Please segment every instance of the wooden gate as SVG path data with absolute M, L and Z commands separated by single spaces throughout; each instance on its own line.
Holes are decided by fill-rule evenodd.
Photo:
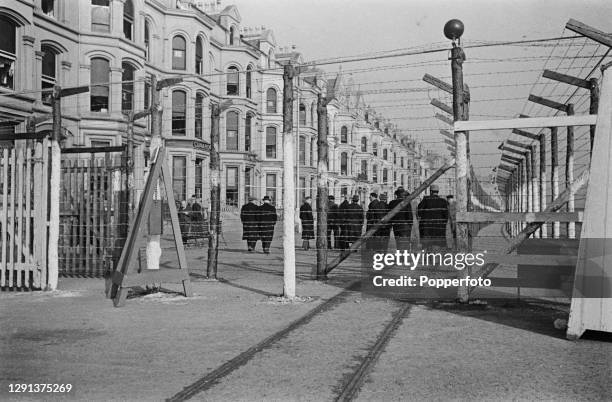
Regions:
M 62 276 L 100 277 L 113 270 L 127 236 L 127 224 L 128 220 L 126 200 L 126 168 L 123 153 L 118 153 L 123 147 L 96 148 L 63 150 L 60 205 L 59 269 Z
M 5 140 L 0 146 L 0 230 L 0 282 L 2 290 L 31 289 L 45 289 L 47 284 L 48 194 L 50 159 L 49 142 L 46 138 L 40 141 L 25 139 Z

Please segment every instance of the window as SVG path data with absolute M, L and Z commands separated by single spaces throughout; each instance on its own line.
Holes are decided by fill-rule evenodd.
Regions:
M 177 136 L 186 136 L 186 93 L 180 90 L 176 90 L 172 92 L 172 135 Z
M 299 147 L 298 151 L 299 155 L 299 162 L 300 166 L 304 166 L 305 165 L 306 155 L 306 139 L 304 136 L 300 136 L 299 139 Z
M 367 111 L 365 114 L 365 121 L 368 122 L 369 122 L 369 115 Z
M 245 144 L 244 149 L 247 153 L 251 151 L 251 143 L 252 139 L 251 135 L 252 125 L 252 117 L 254 117 L 250 114 L 247 114 L 245 121 Z
M 203 108 L 204 96 L 200 93 L 196 93 L 195 110 L 195 138 L 199 139 L 203 139 Z
M 249 200 L 248 199 L 252 194 L 252 168 L 250 167 L 245 167 L 245 174 L 244 178 L 245 182 L 244 184 L 245 190 L 245 200 Z
M 145 53 L 145 57 L 147 61 L 150 61 L 150 38 L 151 40 L 150 31 L 150 22 L 147 20 L 145 20 L 144 27 L 144 37 Z
M 128 63 L 122 63 L 122 70 L 123 68 L 122 77 L 122 112 L 130 111 L 134 109 L 133 105 L 134 93 L 134 74 L 135 70 L 133 66 Z
M 374 127 L 377 129 L 379 129 L 379 123 L 377 120 L 374 124 Z
M 401 180 L 400 184 L 401 186 L 405 186 L 405 176 L 403 173 L 401 176 Z
M 55 1 L 53 0 L 42 0 L 41 5 L 42 10 L 45 15 L 49 17 L 54 17 L 54 5 Z
M 43 45 L 41 49 L 42 54 L 43 52 L 42 61 L 41 88 L 44 90 L 52 90 L 56 83 L 56 53 L 51 47 Z M 42 92 L 43 101 L 52 93 L 48 92 Z
M 201 37 L 197 37 L 196 41 L 195 54 L 195 70 L 196 74 L 202 74 L 203 72 L 203 46 L 202 42 Z
M 299 108 L 299 123 L 301 126 L 305 126 L 306 124 L 306 109 L 305 105 L 300 103 Z
M 404 168 L 404 157 L 401 157 L 400 160 L 400 167 L 403 168 Z
M 125 0 L 124 4 L 123 17 L 123 30 L 125 38 L 129 40 L 133 39 L 134 12 L 132 0 Z
M 388 160 L 388 151 L 387 149 L 383 149 L 383 158 L 384 160 Z
M 92 22 L 91 27 L 92 31 L 99 32 L 110 32 L 110 8 L 109 6 L 110 0 L 91 0 L 92 7 L 91 12 L 91 20 Z
M 368 168 L 367 164 L 367 160 L 362 160 L 361 163 L 361 170 L 362 180 L 367 180 L 367 168 Z
M 238 206 L 238 167 L 227 167 L 226 172 L 226 205 Z
M 373 143 L 372 146 L 372 153 L 374 156 L 378 156 L 378 147 L 376 143 Z
M 266 92 L 266 112 L 269 113 L 277 113 L 277 93 L 275 89 L 273 88 L 269 88 Z
M 340 192 L 341 196 L 346 197 L 347 197 L 348 193 L 348 187 L 343 185 L 344 186 L 341 186 Z
M 396 153 L 393 153 L 393 164 L 397 164 L 397 157 Z
M 361 140 L 361 152 L 367 152 L 367 139 L 366 137 L 362 137 Z
M 196 158 L 195 163 L 195 187 L 194 185 L 196 198 L 202 198 L 203 190 L 203 159 L 200 158 Z
M 393 173 L 393 186 L 396 187 L 397 187 L 397 173 L 395 170 Z
M 227 77 L 227 84 L 226 89 L 227 95 L 235 95 L 235 96 L 239 95 L 239 71 L 237 67 L 232 66 L 228 68 Z
M 110 69 L 108 60 L 101 58 L 93 58 L 91 61 L 91 70 L 90 107 L 91 112 L 108 112 L 109 104 L 109 93 Z
M 275 127 L 266 127 L 266 158 L 277 158 L 276 142 L 277 144 L 277 133 Z
M 173 192 L 175 201 L 186 201 L 186 156 L 173 156 L 172 161 L 172 178 Z
M 372 168 L 372 179 L 374 183 L 378 183 L 378 170 L 377 165 L 373 165 Z
M 348 173 L 348 158 L 347 153 L 343 153 L 345 152 L 341 153 L 340 164 L 340 174 L 344 176 L 346 176 Z
M 252 96 L 252 70 L 251 66 L 248 66 L 246 72 L 246 97 L 250 99 Z
M 232 26 L 229 31 L 229 45 L 234 45 L 235 39 L 235 28 Z
M 16 25 L 8 19 L 0 16 L 0 87 L 13 89 L 16 57 Z
M 270 197 L 271 201 L 274 205 L 276 198 L 276 194 L 277 178 L 276 174 L 272 174 L 268 173 L 267 175 L 266 173 L 266 195 Z
M 341 143 L 347 143 L 348 141 L 348 130 L 346 126 L 342 126 L 341 129 L 341 134 L 340 139 Z
M 383 179 L 383 184 L 388 184 L 388 170 L 389 169 L 385 168 L 383 170 L 383 174 L 382 181 Z
M 172 69 L 179 70 L 186 70 L 186 43 L 185 39 L 181 36 L 176 35 L 172 41 Z
M 234 111 L 228 111 L 226 114 L 226 150 L 234 151 L 238 150 L 238 113 Z

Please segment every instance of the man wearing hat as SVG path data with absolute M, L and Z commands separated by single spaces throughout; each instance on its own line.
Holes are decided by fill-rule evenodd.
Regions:
M 448 204 L 446 200 L 438 196 L 439 188 L 436 184 L 430 185 L 430 195 L 424 197 L 422 201 L 418 204 L 417 210 L 419 221 L 422 242 L 426 249 L 446 248 L 446 227 L 449 215 L 448 208 Z
M 256 198 L 249 195 L 248 199 L 248 203 L 242 206 L 240 213 L 240 217 L 243 227 L 243 232 L 242 239 L 247 241 L 248 252 L 253 252 L 255 248 L 257 241 L 259 238 L 259 207 L 255 204 Z
M 300 208 L 300 212 L 299 216 L 302 223 L 302 231 L 303 249 L 308 251 L 309 247 L 309 240 L 314 238 L 314 219 L 311 204 L 311 197 L 307 196 L 304 201 L 304 202 Z
M 410 248 L 410 240 L 413 221 L 412 212 L 412 208 L 410 204 L 408 204 L 395 215 L 390 221 L 396 243 L 397 249 L 404 250 Z M 391 210 L 401 203 L 408 194 L 401 185 L 394 193 L 395 197 L 396 198 L 389 203 L 389 210 Z
M 338 239 L 336 243 L 338 248 L 341 250 L 347 249 L 347 238 L 349 227 L 347 217 L 348 208 L 350 204 L 348 200 L 346 195 L 342 195 L 342 201 L 338 207 L 336 218 L 336 226 L 341 234 L 336 238 Z
M 270 197 L 266 195 L 263 199 L 263 204 L 259 208 L 259 233 L 261 238 L 263 250 L 265 254 L 269 254 L 269 250 L 271 242 L 273 238 L 274 233 L 274 229 L 277 219 L 276 209 L 271 203 Z
M 334 245 L 336 249 L 340 248 L 339 239 L 338 214 L 338 205 L 335 204 L 335 198 L 333 195 L 329 195 L 328 200 L 327 225 L 327 233 L 328 249 L 332 249 L 332 233 L 334 237 Z
M 347 249 L 351 243 L 353 243 L 360 238 L 363 230 L 364 214 L 363 208 L 359 204 L 359 196 L 355 194 L 352 198 L 352 202 L 348 205 L 345 212 L 345 216 L 347 227 L 347 234 L 345 240 Z

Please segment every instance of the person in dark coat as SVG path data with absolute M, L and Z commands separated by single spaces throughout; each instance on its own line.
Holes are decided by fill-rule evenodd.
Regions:
M 274 229 L 277 219 L 277 215 L 275 207 L 271 203 L 270 197 L 266 195 L 263 199 L 263 204 L 259 208 L 259 232 L 262 243 L 264 253 L 269 255 L 269 250 L 271 242 L 273 238 L 274 233 Z
M 256 197 L 249 197 L 249 202 L 241 207 L 240 217 L 243 227 L 243 231 L 242 240 L 246 240 L 248 249 L 249 252 L 253 252 L 256 246 L 257 241 L 260 237 L 259 219 L 260 211 L 259 206 L 255 205 Z
M 448 210 L 448 204 L 446 200 L 438 196 L 439 190 L 438 185 L 430 185 L 430 195 L 423 198 L 423 200 L 419 203 L 417 211 L 422 235 L 422 242 L 426 249 L 446 248 L 446 227 L 449 215 Z
M 308 251 L 309 247 L 309 240 L 314 238 L 314 221 L 311 204 L 311 197 L 308 196 L 300 208 L 300 215 L 299 215 L 302 225 L 302 231 L 303 249 Z
M 394 237 L 396 241 L 396 248 L 402 250 L 409 249 L 413 222 L 412 210 L 412 206 L 409 204 L 393 217 L 390 222 Z M 388 206 L 390 211 L 391 210 L 401 203 L 408 194 L 401 186 L 395 192 L 395 199 L 390 202 Z
M 385 216 L 387 205 L 379 199 L 378 193 L 370 193 L 370 202 L 366 213 L 367 231 L 371 230 Z M 368 248 L 377 251 L 383 251 L 386 247 L 384 246 L 385 242 L 385 236 L 388 230 L 383 226 L 377 229 L 368 241 Z
M 388 245 L 391 231 L 391 223 L 386 223 L 378 230 L 378 234 L 380 239 L 380 244 L 382 248 L 382 251 L 386 251 L 388 249 Z M 380 194 L 379 199 L 379 217 L 378 221 L 382 220 L 386 216 L 389 211 L 386 194 Z
M 343 196 L 343 200 L 339 206 L 336 217 L 336 224 L 339 230 L 340 234 L 339 236 L 338 247 L 340 250 L 344 250 L 348 248 L 347 245 L 348 224 L 347 223 L 346 215 L 349 204 L 350 205 L 346 197 L 347 196 Z
M 347 206 L 345 213 L 345 221 L 347 226 L 347 235 L 345 239 L 347 243 L 347 249 L 351 242 L 352 243 L 358 240 L 361 236 L 363 227 L 364 217 L 364 213 L 363 209 L 359 204 L 359 196 L 355 194 L 352 198 L 352 202 Z
M 334 202 L 335 198 L 332 194 L 328 198 L 327 224 L 327 235 L 328 249 L 332 249 L 332 233 L 335 238 L 333 244 L 337 250 L 339 247 L 339 236 L 338 219 L 338 215 L 339 207 Z

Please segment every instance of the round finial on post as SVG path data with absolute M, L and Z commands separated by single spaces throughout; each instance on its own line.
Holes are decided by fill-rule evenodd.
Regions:
M 447 22 L 444 27 L 444 33 L 445 37 L 453 41 L 459 40 L 462 35 L 464 31 L 464 26 L 463 22 L 457 19 L 452 19 Z

